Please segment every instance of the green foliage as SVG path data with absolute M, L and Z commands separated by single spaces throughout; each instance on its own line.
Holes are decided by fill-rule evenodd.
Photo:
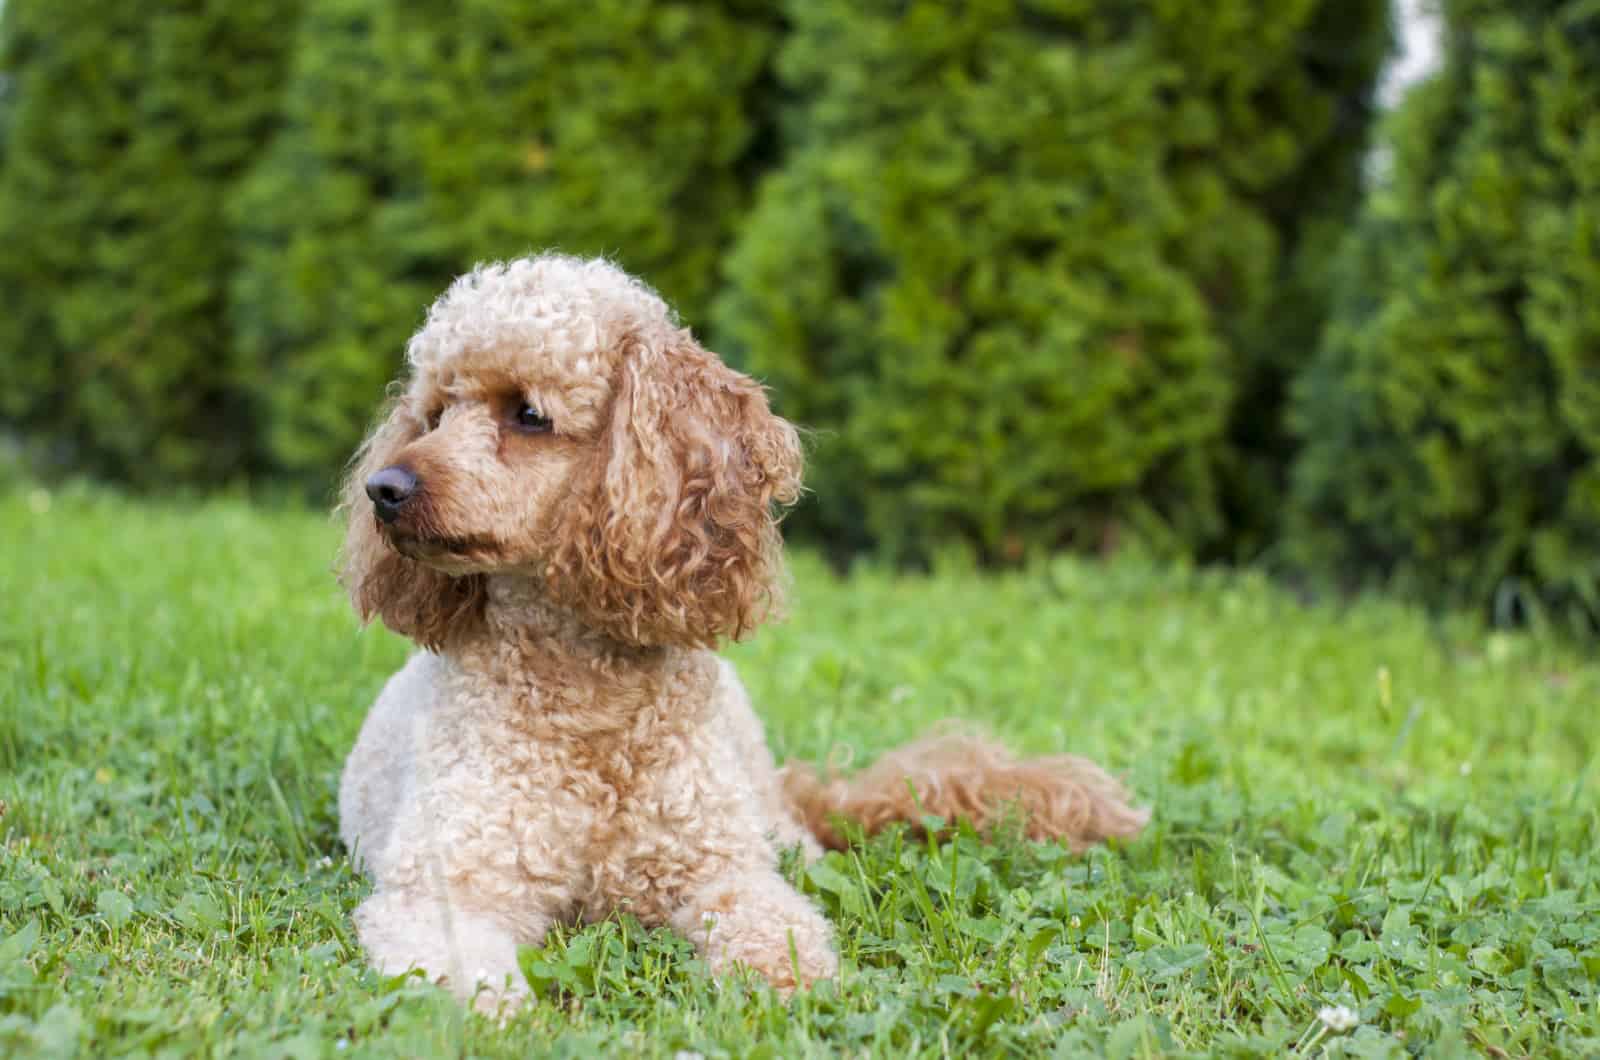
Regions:
M 223 199 L 272 130 L 298 0 L 94 3 L 83 0 L 7 0 L 0 12 L 0 73 L 7 81 L 0 107 L 4 165 L 0 170 L 0 286 L 7 299 L 0 321 L 0 357 L 6 368 L 0 414 L 46 447 L 48 459 L 145 484 L 214 480 L 240 469 L 253 428 L 228 375 L 225 289 L 234 260 L 222 233 Z
M 1297 116 L 1286 124 L 1301 129 L 1309 141 L 1291 168 L 1272 180 L 1251 182 L 1252 200 L 1275 229 L 1277 246 L 1263 301 L 1256 312 L 1226 312 L 1218 317 L 1240 357 L 1222 479 L 1228 538 L 1219 552 L 1233 559 L 1254 556 L 1282 533 L 1281 518 L 1295 445 L 1286 417 L 1291 381 L 1315 355 L 1331 304 L 1332 275 L 1341 242 L 1360 209 L 1370 133 L 1374 124 L 1373 87 L 1390 44 L 1388 0 L 1357 0 L 1353 2 L 1319 4 L 1299 39 L 1299 54 L 1283 58 L 1292 64 L 1252 91 L 1265 109 Z M 1228 241 L 1231 228 L 1222 220 L 1203 229 Z
M 1586 2 L 1497 3 L 1458 0 L 1445 6 L 1450 30 L 1447 69 L 1411 94 L 1386 132 L 1389 161 L 1342 266 L 1338 309 L 1316 362 L 1296 387 L 1297 428 L 1306 444 L 1295 473 L 1296 549 L 1302 561 L 1350 580 L 1377 577 L 1513 614 L 1548 604 L 1600 616 L 1600 217 L 1600 11 Z
M 809 516 L 837 548 L 876 543 L 897 554 L 925 554 L 950 537 L 974 541 L 986 555 L 1015 558 L 1032 545 L 1108 544 L 1124 526 L 1190 550 L 1227 545 L 1224 504 L 1252 504 L 1245 465 L 1275 446 L 1272 413 L 1234 404 L 1273 391 L 1290 358 L 1270 351 L 1289 324 L 1316 320 L 1314 284 L 1284 285 L 1317 217 L 1351 200 L 1372 76 L 1387 33 L 1385 3 L 1157 3 L 1133 13 L 1117 6 L 1008 0 L 963 4 L 795 2 L 778 69 L 798 103 L 789 120 L 790 150 L 730 257 L 715 323 L 723 347 L 773 384 L 779 408 L 818 429 L 812 480 L 820 499 Z
M 269 461 L 312 478 L 326 477 L 352 450 L 425 305 L 449 280 L 477 262 L 553 247 L 584 254 L 604 253 L 647 278 L 695 320 L 710 293 L 716 262 L 747 200 L 754 170 L 767 150 L 766 70 L 776 35 L 763 4 L 553 0 L 549 2 L 333 0 L 310 8 L 302 30 L 286 105 L 288 127 L 234 204 L 233 217 L 247 263 L 233 285 L 240 367 L 262 401 Z
M 684 939 L 624 919 L 555 934 L 521 955 L 542 999 L 504 1025 L 467 1015 L 440 990 L 368 971 L 349 918 L 369 885 L 351 873 L 336 834 L 336 777 L 365 711 L 408 647 L 379 629 L 362 635 L 326 568 L 338 533 L 318 514 L 267 513 L 227 501 L 163 509 L 105 495 L 0 489 L 0 595 L 29 603 L 0 613 L 0 1054 L 333 1055 L 345 1040 L 349 1056 L 743 1056 L 1232 1055 L 1338 1055 L 1487 1055 L 1592 1056 L 1600 1049 L 1600 801 L 1594 770 L 1600 662 L 1557 638 L 1485 632 L 1480 623 L 1367 598 L 1346 609 L 1301 606 L 1260 577 L 1058 559 L 996 578 L 955 568 L 919 578 L 866 569 L 839 580 L 812 556 L 797 556 L 792 618 L 731 651 L 779 755 L 821 760 L 845 746 L 862 762 L 948 716 L 967 716 L 1029 753 L 1079 751 L 1122 771 L 1155 814 L 1142 838 L 1080 858 L 1004 836 L 988 844 L 963 831 L 938 844 L 892 834 L 789 873 L 837 925 L 843 975 L 788 1005 L 757 984 L 710 980 Z M 1362 1022 L 1343 1036 L 1322 1029 L 1322 1006 L 1347 1005 Z
M 6 3 L 0 60 L 0 281 L 13 296 L 0 326 L 0 352 L 11 371 L 0 414 L 60 465 L 143 483 L 208 482 L 257 471 L 324 485 L 353 447 L 426 304 L 449 279 L 477 262 L 551 247 L 610 255 L 654 284 L 719 345 L 773 382 L 783 409 L 816 430 L 815 504 L 796 521 L 824 529 L 836 550 L 925 556 L 952 539 L 1009 560 L 1038 545 L 1108 547 L 1129 531 L 1171 549 L 1250 552 L 1270 530 L 1286 446 L 1277 425 L 1283 378 L 1321 320 L 1321 247 L 1350 205 L 1387 0 L 1156 4 L 1132 10 L 1068 0 L 988 0 L 978 3 L 559 0 L 347 0 L 120 4 L 107 15 L 78 1 Z M 760 177 L 769 177 L 758 214 L 746 225 Z

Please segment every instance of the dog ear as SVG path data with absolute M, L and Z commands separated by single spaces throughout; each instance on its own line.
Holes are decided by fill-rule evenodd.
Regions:
M 449 639 L 480 619 L 486 591 L 482 575 L 453 576 L 432 569 L 394 551 L 379 532 L 376 518 L 365 492 L 365 482 L 373 473 L 393 463 L 402 448 L 423 434 L 421 425 L 402 400 L 394 402 L 355 456 L 341 492 L 340 511 L 346 520 L 346 533 L 340 559 L 339 579 L 364 623 L 377 616 L 385 626 L 431 649 L 440 649 Z
M 552 589 L 607 634 L 634 644 L 712 646 L 723 637 L 738 639 L 776 612 L 781 602 L 782 558 L 776 510 L 799 499 L 802 458 L 798 431 L 770 411 L 763 387 L 702 349 L 686 331 L 674 331 L 666 342 L 630 341 L 597 464 L 569 506 L 557 554 L 548 571 Z

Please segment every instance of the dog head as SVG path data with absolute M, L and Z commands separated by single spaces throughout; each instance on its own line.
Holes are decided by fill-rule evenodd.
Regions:
M 706 645 L 744 635 L 776 607 L 781 560 L 776 510 L 800 495 L 801 452 L 796 428 L 770 412 L 763 388 L 701 347 L 653 291 L 608 263 L 545 255 L 480 268 L 457 280 L 437 301 L 408 347 L 409 380 L 357 455 L 342 498 L 348 524 L 340 576 L 360 614 L 434 648 L 481 616 L 488 575 L 513 574 L 533 579 L 542 594 L 599 633 L 633 645 Z

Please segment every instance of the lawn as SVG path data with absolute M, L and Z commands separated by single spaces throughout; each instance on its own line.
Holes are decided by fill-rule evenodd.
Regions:
M 1051 847 L 959 833 L 943 844 L 890 834 L 791 873 L 836 922 L 845 965 L 839 979 L 787 1004 L 746 980 L 709 980 L 684 942 L 625 919 L 563 934 L 523 958 L 543 1000 L 499 1028 L 412 979 L 385 981 L 365 969 L 348 918 L 367 887 L 350 872 L 335 834 L 337 773 L 370 700 L 408 647 L 380 629 L 360 632 L 328 573 L 336 535 L 324 517 L 224 502 L 149 507 L 96 492 L 12 489 L 0 503 L 0 1033 L 0 1054 L 479 1055 L 782 1056 L 1283 1054 L 1600 1054 L 1600 801 L 1593 767 L 1600 670 L 1592 649 L 1533 634 L 1491 633 L 1464 617 L 1439 620 L 1381 598 L 1310 609 L 1257 575 L 1059 559 L 999 578 L 957 568 L 918 578 L 864 570 L 843 581 L 799 554 L 791 618 L 732 650 L 781 756 L 871 755 L 951 715 L 979 720 L 1024 750 L 1090 753 L 1126 776 L 1155 814 L 1139 840 L 1077 859 Z M 1357 1024 L 1327 1027 L 1318 1010 L 1347 1007 Z

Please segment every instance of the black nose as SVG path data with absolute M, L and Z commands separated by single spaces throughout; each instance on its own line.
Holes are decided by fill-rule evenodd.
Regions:
M 409 469 L 400 465 L 393 465 L 380 470 L 366 480 L 365 491 L 373 503 L 376 516 L 385 523 L 393 522 L 409 500 L 417 491 L 419 484 L 417 476 Z

